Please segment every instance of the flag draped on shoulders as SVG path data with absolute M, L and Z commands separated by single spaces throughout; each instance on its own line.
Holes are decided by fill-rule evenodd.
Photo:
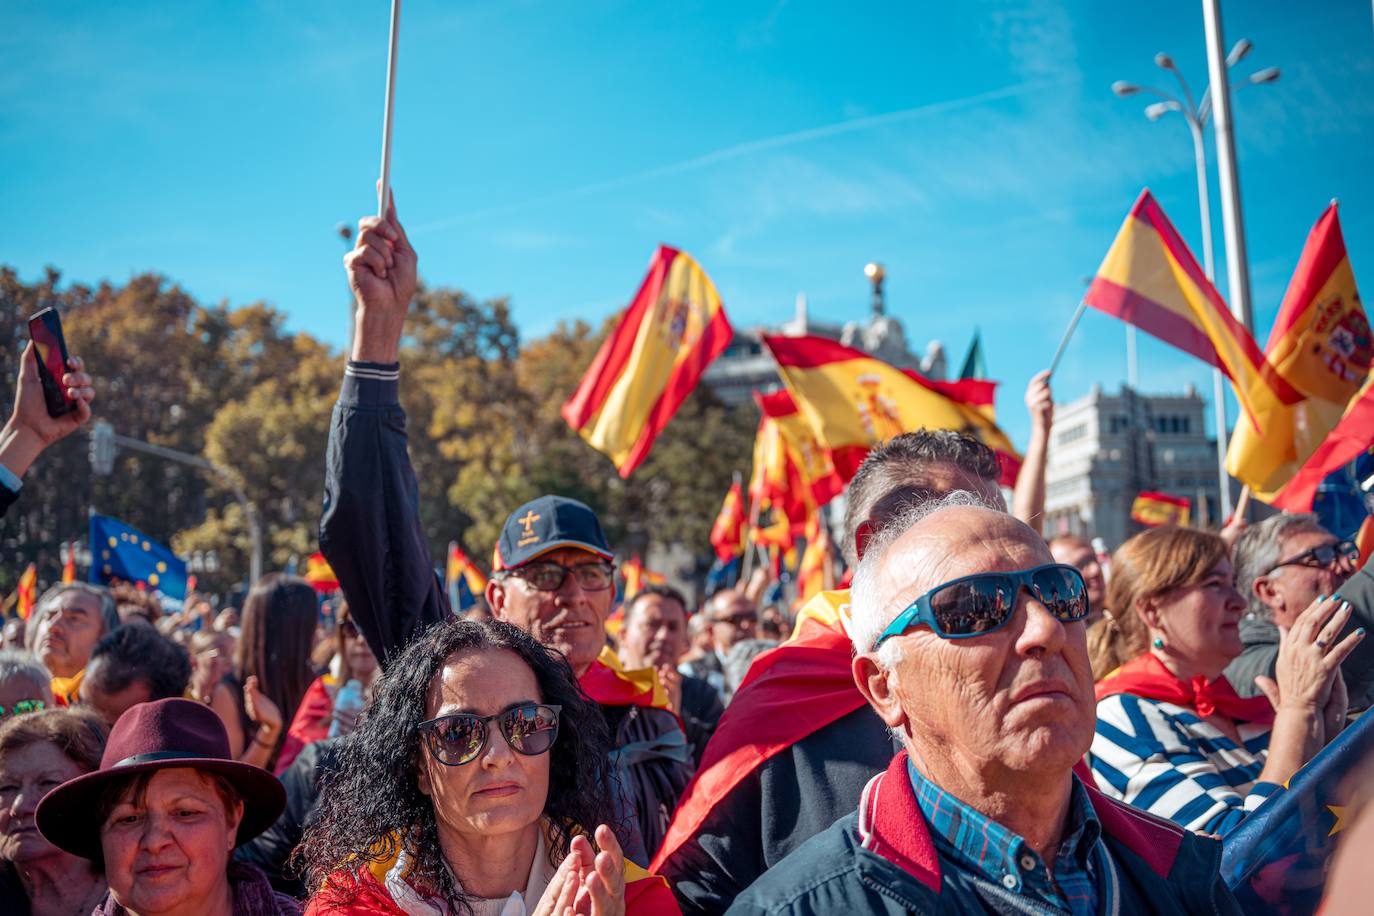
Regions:
M 1247 415 L 1254 419 L 1257 412 L 1253 392 L 1260 386 L 1272 387 L 1278 397 L 1286 397 L 1290 388 L 1273 374 L 1250 333 L 1236 320 L 1148 189 L 1144 189 L 1131 209 L 1083 299 L 1088 305 L 1133 325 L 1215 367 L 1228 376 Z
M 841 622 L 848 591 L 834 591 L 818 594 L 801 613 L 793 636 L 780 646 L 757 657 L 732 699 L 706 749 L 696 775 L 683 794 L 664 841 L 650 868 L 657 871 L 700 827 L 710 812 L 754 769 L 795 743 L 865 704 L 851 672 L 852 644 Z
M 822 337 L 784 337 L 764 335 L 763 339 L 775 358 L 785 386 L 814 430 L 818 444 L 829 450 L 839 477 L 847 483 L 872 447 L 901 434 L 922 428 L 955 430 L 971 434 L 998 453 L 1002 468 L 1002 483 L 1013 483 L 1020 459 L 1009 440 L 991 416 L 990 398 L 983 400 L 991 383 L 976 380 L 936 383 L 912 371 L 903 371 L 863 352 Z
M 579 684 L 585 694 L 596 703 L 612 706 L 637 706 L 661 709 L 671 711 L 671 703 L 666 691 L 653 668 L 635 669 L 626 669 L 612 649 L 606 647 L 579 680 Z
M 1274 371 L 1291 387 L 1291 396 L 1281 397 L 1262 384 L 1253 394 L 1259 431 L 1240 425 L 1233 434 L 1227 456 L 1227 470 L 1250 487 L 1258 499 L 1296 511 L 1309 511 L 1316 482 L 1355 457 L 1374 440 L 1374 404 L 1370 404 L 1369 381 L 1374 348 L 1369 321 L 1361 303 L 1340 226 L 1337 205 L 1333 202 L 1313 227 L 1285 295 L 1264 353 Z M 1331 447 L 1322 448 L 1339 428 Z
M 562 416 L 586 442 L 610 457 L 622 477 L 628 477 L 646 457 L 654 441 L 698 381 L 708 364 L 728 346 L 733 333 L 714 285 L 700 265 L 687 254 L 667 246 L 658 247 L 640 289 L 593 360 L 572 397 L 562 407 Z

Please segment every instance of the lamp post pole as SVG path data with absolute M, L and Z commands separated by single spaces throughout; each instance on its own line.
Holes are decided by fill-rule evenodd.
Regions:
M 1112 86 L 1114 93 L 1122 97 L 1144 92 L 1161 97 L 1164 101 L 1153 103 L 1145 109 L 1146 116 L 1153 122 L 1169 112 L 1178 112 L 1185 118 L 1193 144 L 1205 274 L 1210 282 L 1215 283 L 1215 263 L 1206 158 L 1204 127 L 1216 97 L 1217 118 L 1221 116 L 1222 96 L 1229 102 L 1229 88 L 1225 79 L 1225 71 L 1239 62 L 1253 48 L 1249 39 L 1240 39 L 1224 59 L 1223 78 L 1219 85 L 1214 75 L 1199 101 L 1195 102 L 1186 82 L 1170 56 L 1162 53 L 1155 55 L 1155 65 L 1173 73 L 1182 91 L 1182 100 L 1158 89 L 1117 81 Z M 1216 444 L 1221 516 L 1223 520 L 1231 514 L 1229 476 L 1226 470 L 1227 432 L 1224 378 L 1220 370 L 1213 368 L 1213 379 Z M 1253 331 L 1249 315 L 1248 274 L 1242 265 L 1246 286 L 1243 317 L 1235 299 L 1236 284 L 1233 273 L 1229 274 L 1232 294 L 1231 310 L 1248 330 Z M 1252 73 L 1240 86 L 1272 82 L 1280 77 L 1279 69 L 1270 67 Z M 1221 86 L 1220 93 L 1212 94 L 1212 86 Z M 1227 201 L 1223 185 L 1223 205 Z

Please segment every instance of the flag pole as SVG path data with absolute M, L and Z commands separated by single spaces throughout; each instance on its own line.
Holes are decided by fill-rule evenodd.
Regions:
M 1062 356 L 1063 355 L 1081 317 L 1087 306 L 1086 299 L 1080 301 L 1072 317 L 1060 342 L 1049 367 L 1049 372 L 1052 377 Z
M 751 498 L 750 519 L 746 538 L 748 543 L 743 545 L 743 558 L 739 582 L 747 584 L 752 568 L 755 550 L 757 546 L 754 542 L 754 534 L 756 530 L 760 511 L 759 501 Z
M 390 195 L 391 142 L 394 106 L 394 92 L 400 8 L 400 0 L 392 0 L 391 6 L 390 29 L 382 146 L 379 190 L 378 191 L 378 219 L 386 219 Z

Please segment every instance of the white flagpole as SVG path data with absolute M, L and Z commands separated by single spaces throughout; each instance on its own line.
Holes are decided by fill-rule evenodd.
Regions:
M 391 143 L 394 105 L 394 93 L 400 8 L 400 0 L 392 0 L 391 7 L 390 30 L 382 147 L 379 191 L 378 196 L 378 216 L 382 219 L 386 218 L 390 194 Z

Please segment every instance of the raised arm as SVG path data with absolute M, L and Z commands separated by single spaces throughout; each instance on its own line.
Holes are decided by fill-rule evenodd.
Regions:
M 416 287 L 416 255 L 396 217 L 394 200 L 385 221 L 370 216 L 360 220 L 356 246 L 344 259 L 357 306 L 352 353 L 330 427 L 320 547 L 338 578 L 353 617 L 383 667 L 419 630 L 451 614 L 435 573 L 419 518 L 418 487 L 408 456 L 404 414 L 399 403 L 399 346 L 406 313 Z
M 1049 381 L 1049 371 L 1045 370 L 1035 375 L 1028 384 L 1025 401 L 1032 423 L 1030 439 L 1013 493 L 1013 507 L 1012 514 L 1039 533 L 1043 534 L 1048 443 L 1053 421 L 1053 399 Z

